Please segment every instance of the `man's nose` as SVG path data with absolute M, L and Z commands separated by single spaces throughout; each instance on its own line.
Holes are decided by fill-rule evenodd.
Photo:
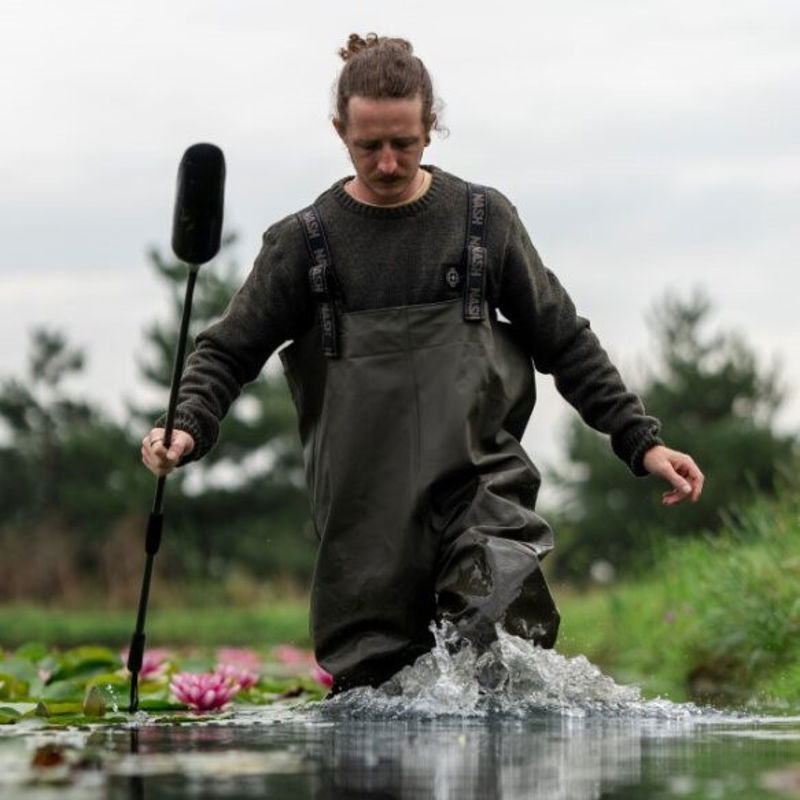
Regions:
M 378 170 L 385 174 L 392 174 L 395 170 L 397 166 L 397 161 L 391 145 L 387 143 L 381 149 L 378 162 Z

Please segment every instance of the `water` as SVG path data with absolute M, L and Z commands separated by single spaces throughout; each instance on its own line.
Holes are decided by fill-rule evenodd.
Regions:
M 141 713 L 128 724 L 61 731 L 13 726 L 0 727 L 0 797 L 27 800 L 118 798 L 389 798 L 600 800 L 631 798 L 800 798 L 800 716 L 771 716 L 720 711 L 660 700 L 643 700 L 637 688 L 617 685 L 583 658 L 567 659 L 551 651 L 541 651 L 516 638 L 502 634 L 494 652 L 479 657 L 469 648 L 457 649 L 445 630 L 433 652 L 400 674 L 385 691 L 359 689 L 322 704 L 242 707 L 213 721 L 169 726 Z M 31 756 L 47 744 L 54 748 L 62 762 L 51 767 L 31 767 Z

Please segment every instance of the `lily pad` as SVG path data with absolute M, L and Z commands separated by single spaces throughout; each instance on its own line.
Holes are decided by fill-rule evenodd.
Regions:
M 4 672 L 0 672 L 0 699 L 7 700 L 24 699 L 28 697 L 28 683 L 13 675 Z
M 56 681 L 72 678 L 81 677 L 88 678 L 120 668 L 122 664 L 119 655 L 106 647 L 86 646 L 70 649 L 58 657 L 59 667 L 52 673 L 51 680 Z
M 50 717 L 68 714 L 78 714 L 83 712 L 83 702 L 63 702 L 41 701 L 37 705 L 34 713 L 36 716 L 45 717 Z
M 0 724 L 12 724 L 17 722 L 22 716 L 16 709 L 5 706 L 0 706 Z
M 19 646 L 14 652 L 14 656 L 35 664 L 44 659 L 49 655 L 49 650 L 46 645 L 40 642 L 26 642 Z
M 165 711 L 184 711 L 188 709 L 187 705 L 182 703 L 166 700 L 144 698 L 139 701 L 139 708 L 144 711 L 156 712 Z
M 77 680 L 64 680 L 51 683 L 44 687 L 41 698 L 48 701 L 65 702 L 75 702 L 80 703 L 83 699 L 85 692 L 85 682 Z
M 58 715 L 46 718 L 47 727 L 82 726 L 91 726 L 95 727 L 99 724 L 104 725 L 112 725 L 130 722 L 130 717 L 119 714 L 117 715 L 108 715 L 102 718 L 90 717 L 80 713 L 74 714 L 66 714 Z
M 120 689 L 130 686 L 130 679 L 118 673 L 106 672 L 90 678 L 85 682 L 87 687 L 95 686 L 100 686 L 104 688 L 107 686 L 111 686 L 115 688 Z M 144 687 L 142 685 L 140 692 Z

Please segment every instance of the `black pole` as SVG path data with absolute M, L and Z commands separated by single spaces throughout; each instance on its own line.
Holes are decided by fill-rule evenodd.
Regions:
M 163 524 L 163 504 L 166 476 L 159 476 L 157 483 L 152 507 L 147 524 L 145 546 L 146 559 L 140 594 L 135 631 L 132 637 L 127 660 L 127 667 L 131 674 L 131 682 L 129 712 L 134 714 L 138 709 L 138 676 L 142 666 L 145 646 L 145 626 L 154 558 L 160 546 Z M 194 287 L 200 265 L 189 265 L 189 270 L 177 348 L 173 370 L 171 389 L 165 425 L 164 446 L 168 451 L 171 443 L 179 387 L 183 368 Z
M 179 164 L 176 198 L 173 217 L 172 248 L 178 258 L 190 266 L 175 359 L 163 443 L 166 448 L 170 447 L 180 381 L 182 375 L 193 293 L 199 266 L 211 260 L 220 249 L 224 199 L 225 162 L 223 153 L 215 144 L 199 143 L 187 148 Z M 165 486 L 165 475 L 158 478 L 153 504 L 147 526 L 145 545 L 146 560 L 140 595 L 136 624 L 128 654 L 127 666 L 131 674 L 131 682 L 129 711 L 134 714 L 138 709 L 138 677 L 142 667 L 145 644 L 145 625 L 154 558 L 160 546 L 163 523 L 162 509 Z

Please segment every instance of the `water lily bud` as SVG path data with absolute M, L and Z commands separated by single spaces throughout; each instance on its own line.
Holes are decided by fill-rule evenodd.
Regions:
M 106 708 L 106 699 L 104 694 L 100 687 L 95 685 L 89 688 L 85 697 L 83 704 L 83 712 L 86 716 L 93 717 L 101 717 L 105 714 Z

